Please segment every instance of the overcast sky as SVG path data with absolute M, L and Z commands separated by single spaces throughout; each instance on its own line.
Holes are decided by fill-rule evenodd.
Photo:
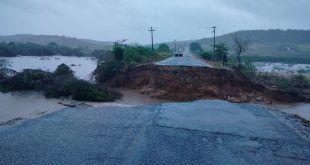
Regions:
M 155 33 L 155 42 L 178 40 L 197 39 L 212 36 L 210 26 L 217 26 L 219 34 L 229 33 L 237 30 L 266 29 L 278 28 L 285 29 L 310 29 L 310 0 L 0 0 L 0 35 L 23 34 L 40 34 L 61 35 L 105 41 L 113 41 L 125 38 L 132 42 L 148 43 L 150 39 L 150 34 L 147 30 L 151 25 L 157 30 Z

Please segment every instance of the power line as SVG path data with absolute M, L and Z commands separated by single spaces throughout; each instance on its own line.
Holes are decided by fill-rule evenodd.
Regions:
M 151 32 L 151 37 L 152 47 L 152 51 L 154 51 L 154 45 L 153 36 L 153 32 L 157 30 L 153 29 L 153 27 L 150 27 L 150 30 L 147 30 Z

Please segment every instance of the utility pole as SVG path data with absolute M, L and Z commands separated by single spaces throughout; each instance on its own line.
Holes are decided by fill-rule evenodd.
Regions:
M 214 62 L 215 50 L 215 45 L 216 41 L 215 40 L 216 30 L 216 26 L 212 27 L 213 29 L 214 38 L 213 47 L 213 54 L 212 59 Z
M 177 51 L 177 44 L 175 39 L 174 44 L 174 48 L 176 54 Z
M 157 30 L 152 29 L 154 28 L 152 27 L 151 26 L 150 30 L 147 30 L 151 32 L 151 37 L 152 47 L 152 51 L 154 51 L 154 47 L 153 38 L 153 32 Z

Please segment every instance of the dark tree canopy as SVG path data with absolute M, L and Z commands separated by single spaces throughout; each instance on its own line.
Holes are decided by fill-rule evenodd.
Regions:
M 58 76 L 67 76 L 72 77 L 74 76 L 74 72 L 72 71 L 70 67 L 65 64 L 60 64 L 62 65 L 59 65 L 54 73 Z
M 112 53 L 113 52 L 115 60 L 119 62 L 121 62 L 124 58 L 124 50 L 121 46 L 117 45 L 114 45 L 113 49 Z
M 224 56 L 228 54 L 228 47 L 223 43 L 219 43 L 221 44 L 216 44 L 215 47 L 215 57 L 217 61 L 222 61 Z
M 193 42 L 191 43 L 190 44 L 190 50 L 195 53 L 199 53 L 204 51 L 203 50 L 201 46 L 198 42 Z
M 19 55 L 34 56 L 49 56 L 58 54 L 66 56 L 84 56 L 83 52 L 79 49 L 72 48 L 65 46 L 60 46 L 55 43 L 51 43 L 47 45 L 42 45 L 31 43 L 17 43 L 11 42 L 9 43 L 0 43 L 0 57 L 11 57 Z
M 157 50 L 157 51 L 162 52 L 170 52 L 170 49 L 168 45 L 164 43 L 163 43 L 161 44 L 160 44 Z

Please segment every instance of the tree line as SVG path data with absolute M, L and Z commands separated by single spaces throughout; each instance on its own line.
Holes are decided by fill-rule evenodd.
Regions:
M 190 50 L 194 53 L 198 55 L 202 58 L 211 61 L 216 62 L 220 62 L 224 65 L 223 66 L 227 65 L 227 57 L 229 53 L 229 50 L 231 50 L 236 57 L 237 65 L 240 68 L 242 66 L 241 55 L 246 54 L 244 53 L 248 50 L 249 44 L 250 43 L 248 39 L 242 39 L 241 37 L 234 35 L 233 38 L 234 43 L 233 44 L 231 48 L 229 48 L 226 44 L 222 43 L 217 44 L 213 45 L 215 49 L 214 48 L 215 51 L 213 52 L 209 51 L 205 51 L 201 46 L 200 44 L 196 42 L 192 42 L 190 45 Z
M 13 42 L 7 43 L 2 42 L 1 44 L 0 42 L 0 57 L 13 57 L 18 55 L 31 56 L 49 56 L 58 54 L 66 56 L 83 56 L 84 54 L 81 49 L 71 48 L 66 46 L 62 46 L 55 43 L 50 43 L 47 45 L 42 45 L 31 43 L 17 43 Z

